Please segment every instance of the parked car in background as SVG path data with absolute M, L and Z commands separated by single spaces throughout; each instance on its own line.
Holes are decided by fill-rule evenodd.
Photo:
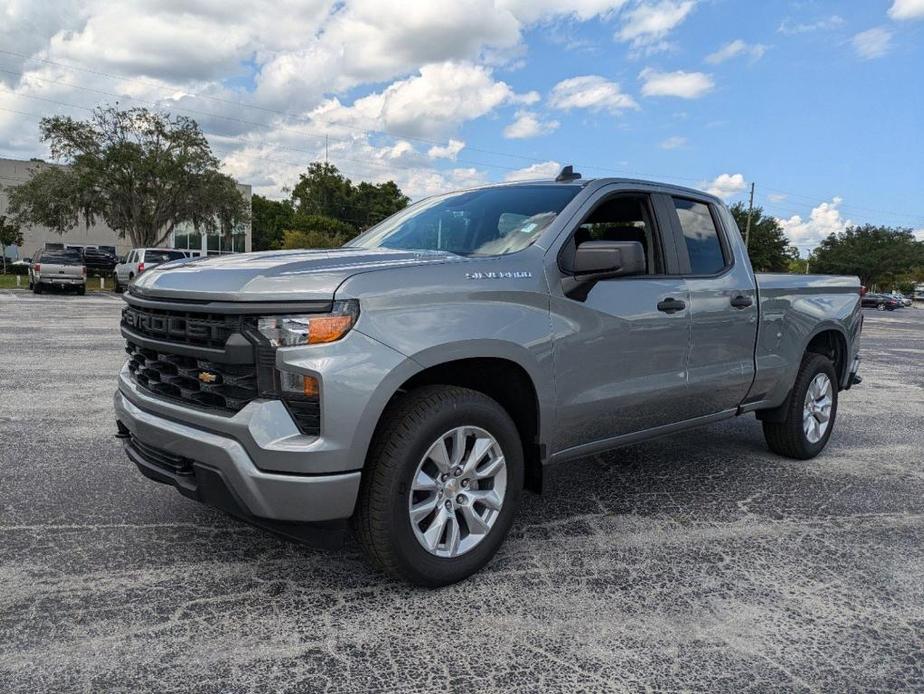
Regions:
M 905 307 L 911 306 L 913 302 L 911 298 L 904 295 L 897 291 L 893 291 L 888 295 L 899 301 Z
M 891 311 L 904 306 L 902 302 L 896 298 L 890 295 L 869 293 L 862 297 L 861 302 L 862 307 L 867 308 L 875 308 L 880 311 L 886 310 Z
M 822 452 L 835 426 L 839 393 L 859 382 L 859 278 L 754 273 L 734 218 L 720 199 L 694 190 L 625 179 L 581 180 L 567 167 L 556 181 L 496 185 L 429 198 L 403 210 L 340 248 L 211 257 L 142 274 L 126 291 L 121 327 L 128 354 L 114 399 L 117 426 L 127 454 L 145 476 L 265 527 L 297 537 L 313 522 L 327 540 L 350 517 L 360 544 L 377 567 L 415 583 L 435 587 L 461 580 L 492 558 L 511 525 L 523 487 L 539 491 L 545 466 L 747 413 L 757 413 L 771 451 L 804 461 Z
M 32 265 L 29 270 L 29 288 L 38 295 L 48 288 L 55 287 L 73 289 L 79 294 L 85 294 L 87 270 L 81 252 L 76 249 L 42 249 L 34 256 Z
M 89 272 L 112 272 L 118 262 L 115 254 L 103 249 L 95 248 L 85 248 L 83 251 L 84 262 Z
M 28 275 L 32 262 L 32 258 L 21 258 L 7 264 L 8 271 L 12 274 L 17 275 Z
M 159 248 L 134 249 L 125 257 L 124 261 L 115 265 L 115 290 L 120 293 L 128 286 L 130 282 L 146 270 L 158 265 L 175 260 L 187 258 L 186 254 L 182 251 L 178 250 Z

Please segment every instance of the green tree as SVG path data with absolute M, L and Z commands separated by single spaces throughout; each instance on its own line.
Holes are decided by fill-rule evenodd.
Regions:
M 87 122 L 65 116 L 46 117 L 40 122 L 41 139 L 49 144 L 52 158 L 68 167 L 51 166 L 35 168 L 29 181 L 10 190 L 9 209 L 16 222 L 25 225 L 45 225 L 63 234 L 83 222 L 89 226 L 99 218 L 122 237 L 128 236 L 134 247 L 162 245 L 179 223 L 190 223 L 197 232 L 221 233 L 229 238 L 235 227 L 249 218 L 248 206 L 231 178 L 219 171 L 219 162 L 213 155 L 205 137 L 193 119 L 136 108 L 120 111 L 117 106 L 98 107 Z
M 356 186 L 339 171 L 335 165 L 324 162 L 314 162 L 309 164 L 307 172 L 301 175 L 291 194 L 292 202 L 298 213 L 329 217 L 354 226 L 357 231 L 362 231 L 408 205 L 409 199 L 392 180 L 378 185 L 362 181 Z
M 811 266 L 815 273 L 857 275 L 864 286 L 889 288 L 903 282 L 924 264 L 924 242 L 916 241 L 911 229 L 866 225 L 848 228 L 842 233 L 829 235 L 812 253 Z
M 9 246 L 21 246 L 23 243 L 23 235 L 19 225 L 10 220 L 4 215 L 0 215 L 0 255 L 2 255 L 2 272 L 6 274 L 6 248 Z
M 272 200 L 259 195 L 253 195 L 251 201 L 252 208 L 251 217 L 252 239 L 252 250 L 257 251 L 278 249 L 283 247 L 283 231 L 291 227 L 291 223 L 295 213 L 291 200 Z
M 295 214 L 291 220 L 290 227 L 284 231 L 281 248 L 289 249 L 338 248 L 357 235 L 355 227 L 332 218 L 318 215 L 311 215 Z
M 764 215 L 762 207 L 755 207 L 752 212 L 748 252 L 752 265 L 756 271 L 771 272 L 789 272 L 791 261 L 798 258 L 798 250 L 790 245 L 779 223 L 774 217 Z M 743 202 L 736 202 L 730 209 L 743 239 L 747 224 L 748 208 Z

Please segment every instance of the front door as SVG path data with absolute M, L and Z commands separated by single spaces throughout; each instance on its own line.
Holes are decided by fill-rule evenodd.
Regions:
M 649 268 L 647 274 L 599 281 L 583 296 L 566 296 L 560 291 L 562 274 L 555 275 L 556 266 L 549 266 L 554 343 L 557 416 L 552 454 L 680 421 L 687 405 L 687 362 L 691 339 L 690 298 L 685 279 L 670 272 L 675 261 L 672 249 L 663 245 L 653 199 L 643 193 L 600 194 L 565 243 L 577 245 L 586 240 L 638 241 L 644 245 Z

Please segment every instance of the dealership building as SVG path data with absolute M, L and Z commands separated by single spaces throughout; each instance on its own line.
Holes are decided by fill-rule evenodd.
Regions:
M 129 237 L 120 238 L 119 234 L 98 219 L 95 224 L 88 226 L 82 223 L 63 235 L 48 227 L 36 226 L 23 228 L 23 244 L 19 247 L 13 246 L 6 249 L 7 258 L 13 260 L 32 257 L 39 250 L 45 247 L 98 247 L 113 251 L 120 256 L 126 255 L 132 247 Z M 216 255 L 234 252 L 246 252 L 251 250 L 251 227 L 249 221 L 235 231 L 229 240 L 220 234 L 197 233 L 189 224 L 179 226 L 164 242 L 163 246 L 185 250 L 190 255 Z M 25 161 L 0 158 L 0 215 L 7 215 L 7 209 L 9 189 L 27 181 L 36 168 L 51 165 L 40 161 Z M 251 185 L 238 184 L 238 189 L 249 203 L 251 196 Z

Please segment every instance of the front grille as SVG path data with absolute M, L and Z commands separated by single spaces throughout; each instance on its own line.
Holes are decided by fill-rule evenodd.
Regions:
M 310 397 L 280 392 L 275 364 L 276 352 L 253 328 L 247 317 L 215 313 L 153 308 L 131 305 L 123 309 L 122 321 L 131 378 L 138 387 L 156 396 L 183 404 L 234 414 L 257 398 L 282 399 L 301 432 L 307 435 L 320 436 L 320 402 L 317 396 Z
M 220 364 L 188 356 L 167 353 L 139 346 L 129 341 L 125 349 L 130 358 L 128 367 L 135 382 L 142 388 L 163 397 L 198 406 L 236 412 L 258 396 L 256 370 L 254 364 Z
M 131 330 L 145 337 L 196 346 L 221 349 L 231 335 L 241 328 L 241 316 L 177 311 L 129 306 L 123 309 L 122 323 Z

